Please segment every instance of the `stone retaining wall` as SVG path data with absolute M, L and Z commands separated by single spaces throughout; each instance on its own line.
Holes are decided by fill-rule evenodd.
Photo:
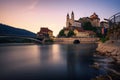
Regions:
M 98 38 L 54 38 L 54 42 L 62 42 L 73 43 L 75 39 L 76 40 L 79 40 L 81 42 L 96 42 L 100 39 Z

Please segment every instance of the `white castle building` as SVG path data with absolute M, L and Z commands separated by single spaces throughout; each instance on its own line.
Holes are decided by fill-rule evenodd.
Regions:
M 82 21 L 78 20 L 75 20 L 74 17 L 74 12 L 72 11 L 71 15 L 71 19 L 68 13 L 66 19 L 66 27 L 74 26 L 75 27 L 81 27 L 81 25 Z M 89 17 L 81 18 L 92 23 L 90 24 L 95 27 L 100 27 L 100 19 L 96 13 L 94 13 Z
M 77 20 L 74 19 L 74 12 L 72 11 L 71 15 L 71 19 L 68 13 L 66 19 L 66 27 L 74 26 L 77 27 L 81 27 L 81 23 Z

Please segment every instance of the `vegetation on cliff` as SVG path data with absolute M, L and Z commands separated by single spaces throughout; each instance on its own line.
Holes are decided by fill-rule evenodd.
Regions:
M 63 29 L 59 32 L 58 37 L 65 37 L 67 35 L 64 34 L 64 30 Z

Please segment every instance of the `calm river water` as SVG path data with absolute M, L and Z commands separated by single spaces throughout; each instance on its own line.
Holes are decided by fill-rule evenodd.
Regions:
M 93 53 L 94 53 L 97 46 L 96 44 L 61 44 L 43 45 L 17 45 L 19 44 L 12 46 L 11 45 L 7 46 L 8 45 L 0 46 L 0 80 L 90 80 L 100 74 L 103 74 L 102 70 L 97 70 L 90 67 L 89 65 L 92 65 L 94 62 L 93 58 L 94 60 Z

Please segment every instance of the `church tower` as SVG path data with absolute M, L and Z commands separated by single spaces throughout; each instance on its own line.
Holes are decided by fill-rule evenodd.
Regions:
M 66 27 L 69 27 L 69 21 L 70 19 L 69 14 L 67 14 L 66 19 Z
M 72 11 L 71 15 L 72 25 L 74 22 L 74 12 Z
M 74 12 L 72 11 L 71 15 L 71 19 L 74 20 Z
M 70 17 L 69 18 L 69 14 L 67 14 L 67 21 L 69 21 Z

